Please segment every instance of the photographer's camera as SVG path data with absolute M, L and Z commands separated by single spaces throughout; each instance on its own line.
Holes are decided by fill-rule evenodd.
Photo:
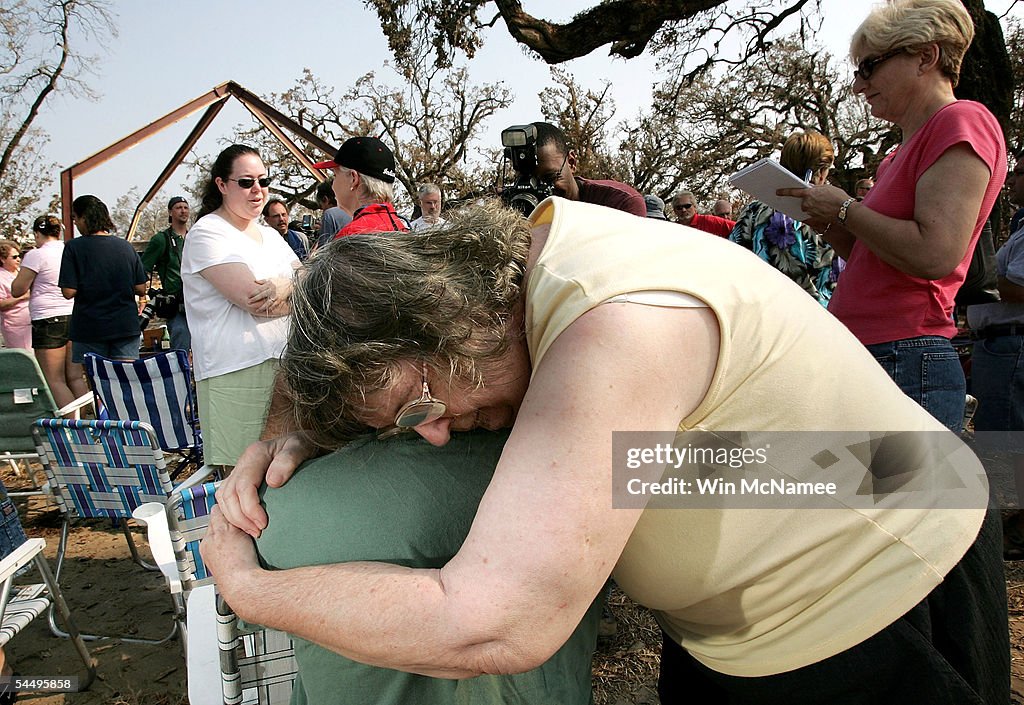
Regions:
M 515 181 L 510 184 L 503 184 L 501 195 L 502 199 L 507 206 L 528 216 L 540 202 L 554 193 L 553 185 L 541 181 L 534 176 L 538 164 L 537 149 L 537 129 L 533 124 L 511 126 L 502 131 L 501 138 L 504 149 L 504 159 L 511 164 L 515 174 Z M 502 173 L 504 181 L 504 162 Z

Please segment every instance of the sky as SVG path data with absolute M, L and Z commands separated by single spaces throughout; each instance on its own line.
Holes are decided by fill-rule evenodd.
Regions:
M 85 50 L 97 56 L 90 84 L 101 97 L 93 102 L 57 92 L 45 105 L 36 124 L 51 135 L 45 156 L 61 169 L 78 162 L 225 81 L 233 80 L 261 97 L 290 88 L 308 66 L 324 84 L 342 91 L 368 71 L 380 71 L 391 56 L 375 13 L 358 0 L 302 0 L 286 7 L 272 0 L 112 0 L 119 34 Z M 487 124 L 483 138 L 498 146 L 501 128 L 542 118 L 538 94 L 551 83 L 548 68 L 541 60 L 527 56 L 500 25 L 487 31 L 483 48 L 467 66 L 473 83 L 503 81 L 515 95 L 513 107 L 494 115 Z M 75 194 L 93 193 L 111 206 L 134 185 L 144 194 L 202 113 L 198 112 L 76 180 Z M 584 87 L 598 88 L 602 80 L 610 81 L 620 117 L 630 117 L 650 99 L 654 60 L 647 56 L 628 61 L 610 58 L 604 48 L 564 65 Z M 815 38 L 837 57 L 845 55 L 850 35 L 874 5 L 863 0 L 823 0 L 824 25 Z M 227 136 L 233 126 L 248 119 L 248 112 L 231 99 L 196 147 L 201 155 L 218 152 L 217 138 Z M 550 20 L 562 20 L 595 3 L 584 0 L 523 0 L 524 10 Z M 1001 15 L 1014 0 L 986 0 L 987 8 Z M 178 169 L 167 188 L 173 190 L 186 176 L 186 169 Z M 49 192 L 59 191 L 59 170 Z M 1017 7 L 1012 13 L 1024 17 L 1024 8 Z

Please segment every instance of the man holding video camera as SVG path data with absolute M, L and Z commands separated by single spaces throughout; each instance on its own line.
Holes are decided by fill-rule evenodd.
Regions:
M 591 203 L 621 210 L 643 217 L 647 215 L 646 204 L 642 195 L 632 187 L 624 183 L 612 180 L 594 180 L 576 176 L 578 157 L 576 149 L 570 149 L 564 132 L 553 124 L 542 122 L 533 122 L 536 132 L 537 164 L 532 175 L 541 183 L 550 184 L 553 190 L 553 194 L 570 200 Z
M 185 313 L 180 270 L 182 253 L 190 216 L 189 204 L 184 197 L 179 195 L 171 198 L 168 204 L 168 228 L 155 234 L 150 240 L 142 257 L 143 266 L 147 273 L 157 272 L 161 282 L 162 290 L 157 315 L 166 319 L 171 348 L 189 350 L 191 346 L 191 338 Z

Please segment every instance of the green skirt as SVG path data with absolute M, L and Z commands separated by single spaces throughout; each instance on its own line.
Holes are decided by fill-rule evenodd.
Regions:
M 202 431 L 204 450 L 204 460 L 207 464 L 234 466 L 246 447 L 259 439 L 262 432 L 278 365 L 278 360 L 268 360 L 255 366 L 197 381 L 197 389 L 200 423 Z

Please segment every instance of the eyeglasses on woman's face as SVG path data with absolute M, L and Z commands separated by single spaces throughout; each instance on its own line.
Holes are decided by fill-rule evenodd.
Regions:
M 875 57 L 866 58 L 857 64 L 857 68 L 854 72 L 854 79 L 869 80 L 877 68 L 886 61 L 904 52 L 904 48 L 896 48 Z
M 7 259 L 17 260 L 21 260 L 21 255 L 18 253 L 13 253 L 8 255 Z
M 227 178 L 227 181 L 232 181 L 237 183 L 240 188 L 245 189 L 251 189 L 257 182 L 261 188 L 268 188 L 272 181 L 272 177 L 267 176 L 256 179 L 252 177 L 244 177 L 236 179 Z

